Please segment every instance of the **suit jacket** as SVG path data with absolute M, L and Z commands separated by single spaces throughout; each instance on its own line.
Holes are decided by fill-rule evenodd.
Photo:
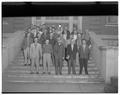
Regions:
M 32 44 L 31 45 L 30 50 L 30 54 L 31 58 L 39 58 L 40 57 L 41 59 L 42 55 L 42 49 L 41 44 L 37 43 L 37 44 L 36 48 L 34 43 Z
M 43 33 L 41 36 L 41 40 L 42 44 L 45 44 L 45 42 L 48 38 L 49 41 L 50 37 L 50 36 L 48 32 L 45 34 Z
M 70 39 L 70 33 L 71 32 L 67 31 L 67 39 Z
M 71 58 L 75 60 L 76 58 L 77 49 L 77 45 L 75 43 L 73 46 L 73 51 L 71 45 L 70 43 L 67 47 L 67 57 L 69 54 L 70 58 L 71 60 Z
M 63 44 L 59 45 L 58 42 L 57 42 L 54 47 L 53 53 L 54 51 L 54 56 L 57 58 L 61 58 L 65 57 L 65 49 Z
M 77 39 L 77 43 L 78 49 L 81 45 L 82 43 L 81 40 L 83 39 L 79 38 Z
M 86 45 L 85 50 L 84 50 L 82 45 L 81 45 L 78 51 L 79 55 L 79 56 L 81 59 L 85 58 L 83 59 L 88 59 L 89 55 L 89 51 L 90 53 L 88 45 Z
M 50 39 L 49 43 L 53 46 L 51 47 L 54 48 L 54 46 L 56 43 L 56 42 L 55 38 L 51 38 L 53 39 Z
M 27 47 L 31 47 L 30 46 L 33 42 L 33 38 L 31 37 L 31 33 L 29 37 L 28 38 L 26 33 L 22 44 L 23 49 L 26 49 Z

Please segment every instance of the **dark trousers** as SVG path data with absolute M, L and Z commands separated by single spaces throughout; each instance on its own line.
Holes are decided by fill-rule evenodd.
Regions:
M 65 48 L 65 59 L 68 63 L 68 59 L 66 58 L 67 56 L 67 48 Z
M 55 58 L 55 63 L 54 61 L 55 65 L 55 73 L 58 74 L 62 74 L 62 68 L 63 62 L 62 58 Z
M 53 65 L 55 66 L 55 57 L 53 53 L 51 56 L 51 57 Z
M 85 70 L 85 74 L 88 74 L 87 66 L 88 62 L 88 59 L 79 59 L 79 61 L 80 69 L 79 74 L 82 74 L 83 66 Z
M 70 74 L 71 72 L 71 67 L 72 69 L 72 73 L 74 74 L 76 74 L 75 65 L 75 59 L 71 58 L 68 63 L 68 74 Z

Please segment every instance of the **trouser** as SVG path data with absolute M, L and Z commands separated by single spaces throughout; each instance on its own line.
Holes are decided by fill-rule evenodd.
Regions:
M 53 65 L 55 65 L 55 57 L 53 53 L 51 56 L 51 57 Z
M 76 59 L 71 58 L 68 63 L 68 74 L 70 74 L 71 72 L 71 67 L 72 69 L 72 73 L 74 74 L 76 74 L 75 65 Z
M 42 64 L 43 58 L 41 58 L 43 57 L 39 58 L 39 65 L 42 66 L 43 62 Z
M 52 62 L 51 58 L 51 54 L 47 53 L 44 53 L 43 56 L 43 71 L 46 72 L 50 72 L 50 65 Z M 47 69 L 47 67 L 48 67 L 48 68 Z
M 30 64 L 30 48 L 28 46 L 25 50 L 24 48 L 24 58 L 25 64 Z
M 62 58 L 55 58 L 55 73 L 58 74 L 62 74 L 62 68 L 63 62 Z
M 76 58 L 76 63 L 78 67 L 79 64 L 79 55 L 77 51 Z
M 67 56 L 67 48 L 65 48 L 65 59 L 68 63 L 68 59 L 66 58 Z
M 39 57 L 32 57 L 31 60 L 32 62 L 31 67 L 31 71 L 34 72 L 34 67 L 37 73 L 38 71 L 39 73 Z
M 79 74 L 82 74 L 83 66 L 85 70 L 85 74 L 88 74 L 87 66 L 88 62 L 88 59 L 78 59 L 80 60 L 79 63 L 80 67 Z

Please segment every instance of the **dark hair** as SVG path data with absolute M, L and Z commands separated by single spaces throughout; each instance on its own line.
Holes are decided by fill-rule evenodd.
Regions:
M 34 43 L 35 41 L 36 38 L 39 39 L 37 38 L 39 37 L 34 37 L 33 40 Z

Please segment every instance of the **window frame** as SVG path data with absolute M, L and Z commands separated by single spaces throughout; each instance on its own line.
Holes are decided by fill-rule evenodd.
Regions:
M 109 21 L 109 18 L 113 16 L 106 16 L 106 22 L 105 26 L 118 26 L 118 23 L 113 23 Z M 119 17 L 117 16 L 116 16 L 117 18 Z

